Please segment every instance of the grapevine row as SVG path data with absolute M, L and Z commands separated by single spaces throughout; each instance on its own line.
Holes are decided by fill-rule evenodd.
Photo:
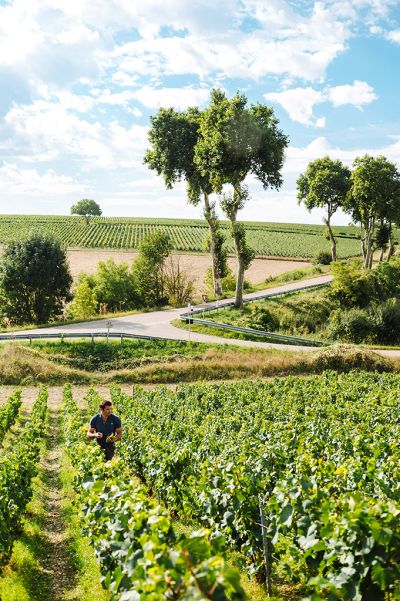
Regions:
M 209 542 L 207 532 L 203 530 L 195 532 L 189 537 L 176 535 L 167 511 L 148 496 L 145 490 L 134 480 L 122 461 L 114 460 L 111 464 L 105 463 L 98 445 L 84 442 L 84 430 L 77 405 L 72 396 L 71 389 L 67 386 L 64 390 L 64 429 L 71 460 L 77 469 L 76 490 L 80 506 L 83 531 L 92 543 L 101 568 L 103 586 L 111 591 L 115 601 L 157 601 L 162 599 L 225 600 L 242 600 L 247 599 L 240 585 L 238 575 L 226 565 L 225 561 L 216 551 L 222 551 L 222 538 L 215 539 L 213 547 Z
M 41 446 L 41 440 L 45 433 L 46 424 L 47 400 L 48 394 L 46 388 L 42 387 L 39 392 L 38 397 L 33 405 L 31 414 L 25 425 L 22 433 L 18 440 L 2 454 L 2 458 L 0 466 L 0 564 L 5 563 L 10 556 L 13 544 L 19 533 L 22 515 L 32 495 L 32 478 L 36 476 Z
M 17 389 L 13 394 L 11 394 L 7 401 L 0 405 L 0 446 L 4 438 L 4 437 L 9 429 L 14 423 L 18 414 L 22 402 L 21 395 L 21 389 Z
M 83 219 L 75 217 L 29 216 L 0 216 L 0 238 L 4 243 L 25 238 L 32 232 L 52 234 L 65 245 L 71 247 L 123 249 L 137 249 L 140 243 L 148 234 L 157 230 L 165 232 L 170 236 L 174 250 L 185 252 L 204 252 L 204 245 L 208 230 L 206 223 L 199 220 L 161 220 L 118 218 L 95 218 L 87 225 Z M 249 223 L 245 225 L 249 244 L 258 255 L 285 257 L 291 256 L 306 257 L 313 257 L 318 251 L 330 251 L 329 241 L 324 238 L 322 226 L 291 224 L 274 224 L 270 223 L 260 224 Z M 360 245 L 357 228 L 337 228 L 339 257 L 343 258 L 360 254 Z M 222 228 L 226 238 L 226 245 L 229 252 L 234 254 L 234 246 L 229 227 L 223 222 Z
M 311 379 L 288 378 L 270 383 L 259 382 L 212 386 L 203 385 L 181 386 L 176 393 L 164 389 L 148 392 L 137 390 L 133 399 L 117 389 L 112 390 L 113 401 L 124 418 L 125 433 L 120 449 L 125 462 L 148 484 L 167 507 L 224 535 L 228 543 L 243 553 L 251 573 L 261 576 L 265 573 L 264 547 L 260 521 L 260 502 L 267 521 L 266 542 L 274 559 L 272 574 L 285 574 L 288 582 L 297 582 L 307 587 L 314 601 L 327 598 L 334 600 L 400 599 L 400 451 L 398 442 L 400 438 L 400 377 L 394 375 L 354 374 L 342 376 L 328 373 Z

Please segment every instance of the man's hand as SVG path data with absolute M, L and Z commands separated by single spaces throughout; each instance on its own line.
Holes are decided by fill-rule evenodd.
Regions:
M 99 439 L 103 438 L 103 434 L 100 432 L 96 432 L 95 437 Z
M 110 443 L 115 442 L 116 438 L 117 437 L 113 434 L 109 434 L 111 435 L 107 436 L 106 441 L 108 443 Z

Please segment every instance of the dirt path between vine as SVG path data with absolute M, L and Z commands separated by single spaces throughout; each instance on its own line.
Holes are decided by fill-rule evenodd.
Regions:
M 48 425 L 48 446 L 41 461 L 46 487 L 43 503 L 46 514 L 43 530 L 47 543 L 48 552 L 43 562 L 43 568 L 49 576 L 52 588 L 51 598 L 55 601 L 62 601 L 67 598 L 71 600 L 71 597 L 66 597 L 67 593 L 75 587 L 76 574 L 71 564 L 67 549 L 67 536 L 62 511 L 62 487 L 60 478 L 62 449 L 58 421 L 59 414 L 62 397 L 62 388 L 49 388 L 48 407 L 49 416 Z

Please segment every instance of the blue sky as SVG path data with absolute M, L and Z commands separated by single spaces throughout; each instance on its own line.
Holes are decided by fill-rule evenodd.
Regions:
M 400 0 L 337 0 L 329 2 L 266 0 L 146 0 L 0 0 L 0 213 L 68 214 L 71 204 L 84 197 L 94 198 L 102 207 L 104 216 L 201 217 L 201 208 L 193 208 L 185 202 L 185 183 L 178 184 L 172 191 L 165 190 L 163 182 L 142 164 L 150 118 L 161 105 L 184 109 L 190 105 L 207 106 L 211 88 L 219 86 L 232 96 L 238 89 L 246 94 L 250 102 L 265 102 L 274 108 L 284 132 L 291 138 L 283 171 L 284 185 L 280 191 L 265 191 L 254 181 L 248 180 L 251 197 L 240 218 L 264 221 L 321 222 L 321 212 L 309 213 L 296 203 L 296 179 L 310 161 L 327 154 L 350 165 L 356 156 L 382 154 L 400 167 L 399 73 L 400 57 Z M 338 214 L 335 223 L 348 223 L 348 216 Z

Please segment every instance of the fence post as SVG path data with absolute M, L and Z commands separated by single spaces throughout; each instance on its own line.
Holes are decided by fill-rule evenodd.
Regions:
M 64 342 L 64 334 L 61 334 L 60 336 L 61 340 L 61 344 L 65 343 Z
M 268 538 L 266 534 L 267 526 L 263 505 L 263 499 L 260 493 L 258 496 L 260 516 L 261 520 L 262 537 L 263 543 L 264 556 L 266 571 L 266 583 L 267 593 L 268 597 L 272 596 L 271 571 L 271 559 L 270 554 L 269 543 Z
M 94 345 L 94 336 L 92 332 L 91 334 L 91 342 L 93 348 Z
M 123 333 L 121 333 L 120 340 L 122 346 L 123 343 Z
M 30 334 L 29 339 L 29 343 L 31 347 L 32 344 L 32 337 Z

